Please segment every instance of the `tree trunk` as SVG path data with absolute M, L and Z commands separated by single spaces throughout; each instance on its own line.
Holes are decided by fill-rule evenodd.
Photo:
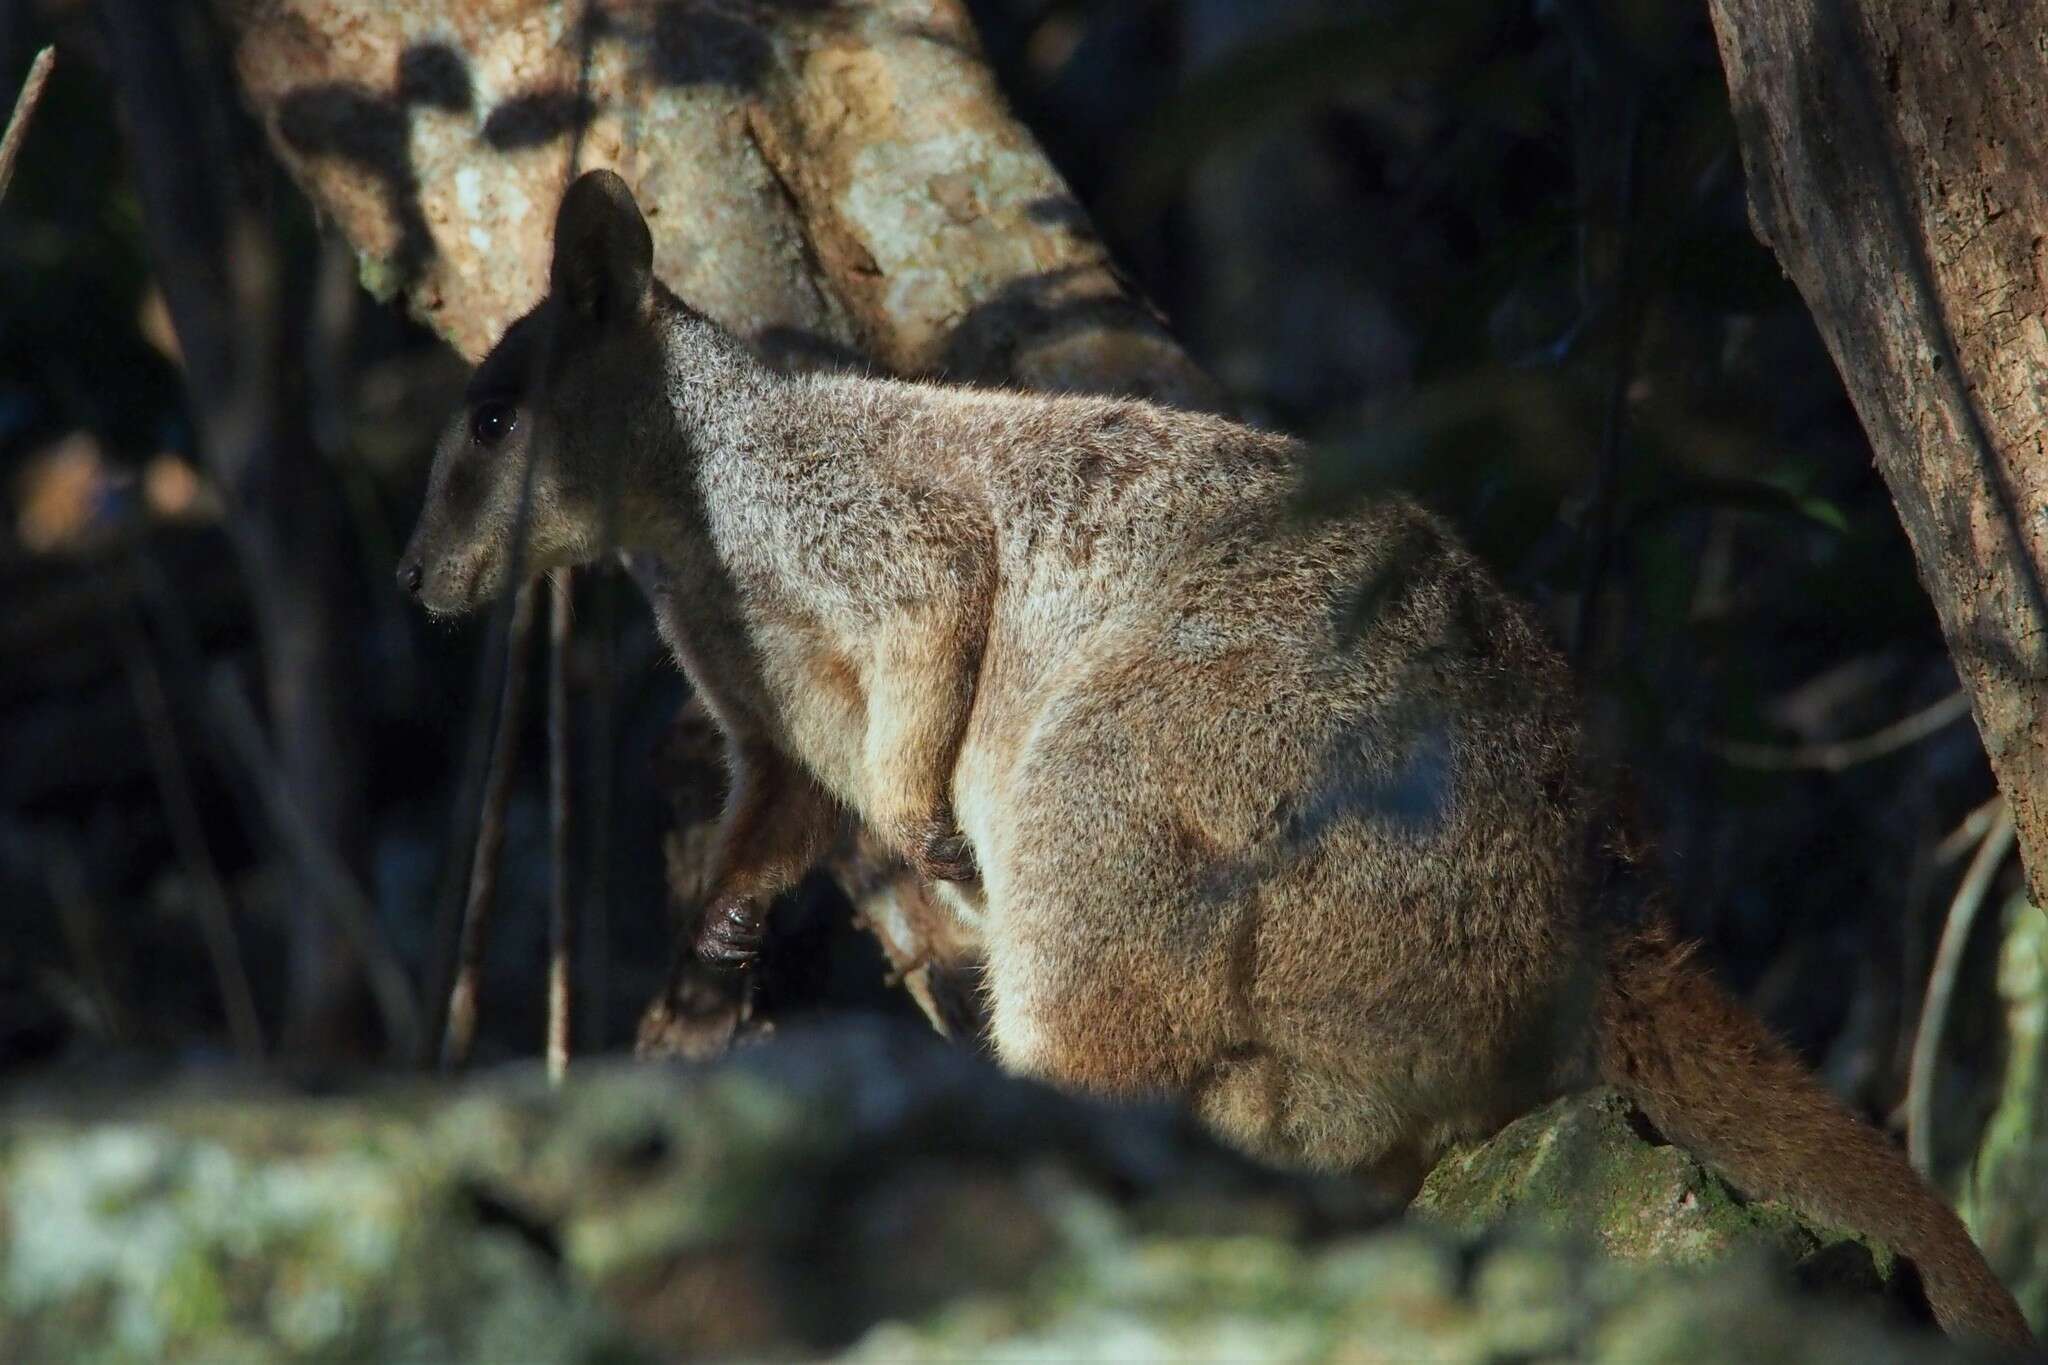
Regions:
M 2000 787 L 2013 810 L 2033 901 L 2048 906 L 2048 451 L 2048 183 L 2041 176 L 2048 159 L 2048 49 L 2041 40 L 2048 10 L 2024 0 L 1931 4 L 1923 0 L 1711 0 L 1749 184 L 1752 224 L 1805 297 L 1868 434 L 1934 603 Z
M 1125 290 L 1075 198 L 1001 99 L 960 0 L 847 0 L 834 4 L 654 3 L 616 0 L 585 6 L 522 0 L 409 0 L 370 10 L 338 0 L 216 0 L 234 36 L 234 61 L 248 99 L 291 173 L 360 252 L 364 283 L 383 298 L 402 293 L 416 314 L 473 360 L 543 292 L 554 206 L 572 171 L 608 165 L 631 184 L 653 227 L 658 273 L 678 293 L 789 366 L 865 360 L 893 371 L 1023 387 L 1129 393 L 1186 406 L 1214 406 L 1215 390 L 1146 305 Z M 961 992 L 938 979 L 949 964 L 944 912 L 905 868 L 866 849 L 845 854 L 834 869 L 906 984 L 940 1029 L 957 1028 Z M 680 983 L 670 1004 L 687 1014 Z

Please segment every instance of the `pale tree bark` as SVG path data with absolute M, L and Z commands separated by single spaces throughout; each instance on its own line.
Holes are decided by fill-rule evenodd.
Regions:
M 1925 0 L 1711 0 L 1748 179 L 1752 222 L 1806 299 L 1865 427 L 1936 608 L 2000 788 L 2011 806 L 2033 901 L 2048 905 L 2048 450 L 2048 103 L 2048 8 L 2024 0 L 1930 3 Z
M 542 292 L 553 211 L 571 168 L 613 167 L 632 185 L 654 228 L 657 270 L 672 288 L 785 364 L 866 362 L 895 372 L 1028 387 L 1130 393 L 1184 406 L 1214 406 L 1215 391 L 1144 303 L 1130 295 L 1066 185 L 1001 99 L 960 0 L 610 0 L 589 6 L 522 0 L 413 0 L 370 8 L 337 0 L 217 0 L 247 99 L 292 175 L 360 253 L 364 283 L 384 297 L 402 293 L 414 312 L 473 360 Z M 959 956 L 933 897 L 899 865 L 858 847 L 840 854 L 833 867 L 914 997 L 942 1030 L 959 1031 L 964 994 L 940 981 Z M 688 782 L 713 782 L 707 741 L 667 766 Z M 672 880 L 687 893 L 693 837 L 672 840 Z M 669 1005 L 691 1008 L 680 982 Z

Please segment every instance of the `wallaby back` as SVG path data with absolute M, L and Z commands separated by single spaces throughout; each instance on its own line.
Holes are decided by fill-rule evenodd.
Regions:
M 1606 1079 L 1629 1095 L 1668 1138 L 1716 1167 L 1748 1194 L 1783 1200 L 1820 1221 L 1879 1239 L 1915 1263 L 1937 1322 L 1950 1334 L 2028 1347 L 2035 1342 L 2027 1323 L 1952 1211 L 1942 1204 L 1893 1146 L 1839 1103 L 1759 1020 L 1721 990 L 1665 925 L 1656 923 L 1624 933 L 1609 946 L 1607 980 L 1598 1008 L 1599 1066 Z

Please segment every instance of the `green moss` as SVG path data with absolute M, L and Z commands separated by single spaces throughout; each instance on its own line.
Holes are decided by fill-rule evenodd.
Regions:
M 1646 1142 L 1613 1095 L 1561 1104 L 1452 1159 L 1432 1179 L 1422 1205 L 1461 1230 L 1515 1221 L 1590 1234 L 1585 1244 L 1530 1232 L 1460 1237 L 1416 1224 L 1370 1231 L 1324 1188 L 1257 1175 L 1132 1114 L 1079 1118 L 1067 1101 L 947 1062 L 885 1079 L 893 1099 L 857 1098 L 876 1057 L 853 1048 L 841 1064 L 701 1072 L 592 1068 L 558 1092 L 524 1069 L 448 1089 L 426 1084 L 318 1100 L 287 1096 L 129 1098 L 117 1113 L 16 1121 L 0 1142 L 0 1359 L 472 1361 L 826 1357 L 841 1349 L 863 1359 L 1603 1359 L 1658 1358 L 1748 1359 L 1703 1325 L 1729 1304 L 1715 1284 L 1735 1282 L 1748 1344 L 1790 1360 L 1822 1339 L 1801 1324 L 1817 1320 L 1783 1275 L 1718 1263 L 1695 1274 L 1650 1261 L 1710 1262 L 1738 1246 L 1770 1245 L 1779 1213 L 1740 1202 L 1677 1151 Z M 1594 1240 L 1631 1260 L 1593 1256 Z
M 365 253 L 358 256 L 358 278 L 363 287 L 381 303 L 388 303 L 398 296 L 404 284 L 403 276 L 392 259 Z
M 1764 1249 L 1833 1283 L 1877 1286 L 1891 1280 L 1892 1255 L 1853 1236 L 1810 1223 L 1782 1203 L 1745 1200 L 1682 1148 L 1656 1141 L 1640 1129 L 1631 1103 L 1610 1089 L 1564 1098 L 1517 1121 L 1488 1142 L 1452 1153 L 1431 1173 L 1413 1206 L 1414 1213 L 1467 1233 L 1512 1221 L 1592 1239 L 1606 1254 L 1632 1262 L 1699 1265 L 1719 1260 L 1739 1249 Z
M 202 1337 L 219 1329 L 229 1316 L 228 1295 L 214 1258 L 207 1248 L 189 1245 L 172 1263 L 159 1290 L 160 1307 L 167 1335 L 175 1339 Z

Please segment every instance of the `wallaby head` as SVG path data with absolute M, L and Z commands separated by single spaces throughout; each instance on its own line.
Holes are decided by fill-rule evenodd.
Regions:
M 652 272 L 652 236 L 625 182 L 608 170 L 586 172 L 570 186 L 557 213 L 549 295 L 510 327 L 471 377 L 462 409 L 451 419 L 439 442 L 420 519 L 398 567 L 399 584 L 434 612 L 460 612 L 477 606 L 533 572 L 589 562 L 619 541 L 633 512 L 634 461 L 662 446 L 663 425 L 674 422 L 664 395 L 665 370 L 659 318 L 665 300 Z

